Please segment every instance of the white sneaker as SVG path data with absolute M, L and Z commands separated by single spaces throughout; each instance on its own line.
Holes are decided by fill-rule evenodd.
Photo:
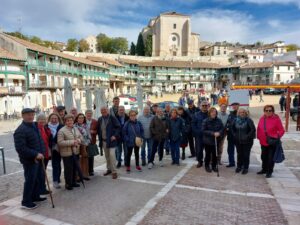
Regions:
M 60 189 L 61 187 L 58 182 L 53 182 L 53 187 L 57 189 Z
M 162 167 L 164 166 L 163 160 L 159 161 L 159 166 Z
M 152 169 L 153 165 L 153 163 L 149 163 L 148 165 L 148 169 Z

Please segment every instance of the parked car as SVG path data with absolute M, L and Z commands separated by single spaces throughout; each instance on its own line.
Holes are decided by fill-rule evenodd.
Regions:
M 298 114 L 300 114 L 300 111 L 299 113 L 298 108 L 291 108 L 290 111 L 290 117 L 291 117 L 293 121 L 297 121 Z
M 286 91 L 284 89 L 280 89 L 270 88 L 266 88 L 268 89 L 264 89 L 263 92 L 264 94 L 269 95 L 278 95 L 283 93 Z
M 131 100 L 129 101 L 134 101 L 135 102 L 137 100 L 136 97 L 133 96 L 128 94 L 124 94 L 117 96 L 120 98 L 128 98 Z
M 163 102 L 157 103 L 160 108 L 165 109 L 165 106 L 168 104 L 170 104 L 171 108 L 175 108 L 179 107 L 179 104 L 176 102 L 169 101 L 165 101 Z

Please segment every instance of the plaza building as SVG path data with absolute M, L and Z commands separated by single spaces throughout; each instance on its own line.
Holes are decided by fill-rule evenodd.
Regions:
M 84 39 L 88 43 L 89 47 L 89 52 L 96 53 L 97 51 L 97 40 L 96 36 L 92 35 L 90 35 Z
M 152 56 L 160 56 L 164 57 L 169 56 L 199 56 L 199 45 L 200 39 L 199 34 L 192 32 L 190 17 L 189 15 L 186 15 L 175 12 L 165 12 L 167 13 L 162 13 L 158 16 L 154 18 L 150 19 L 147 27 L 143 28 L 142 33 L 144 41 L 146 40 L 149 35 L 152 36 Z

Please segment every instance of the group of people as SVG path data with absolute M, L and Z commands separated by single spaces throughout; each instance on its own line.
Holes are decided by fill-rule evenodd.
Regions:
M 42 167 L 46 168 L 50 159 L 52 164 L 53 188 L 61 188 L 61 162 L 63 160 L 65 184 L 67 191 L 80 186 L 81 179 L 88 180 L 94 175 L 94 157 L 100 153 L 105 155 L 107 169 L 103 175 L 106 176 L 111 175 L 113 180 L 118 178 L 117 171 L 123 163 L 127 172 L 131 173 L 131 157 L 134 152 L 135 159 L 135 169 L 141 173 L 143 165 L 151 169 L 155 166 L 155 157 L 158 152 L 158 166 L 164 167 L 164 153 L 171 154 L 172 164 L 180 166 L 180 160 L 186 160 L 185 150 L 188 145 L 191 152 L 189 158 L 194 158 L 198 161 L 197 168 L 202 167 L 204 162 L 205 170 L 209 173 L 218 171 L 218 164 L 222 165 L 221 161 L 224 143 L 227 136 L 228 146 L 228 167 L 236 167 L 235 173 L 248 174 L 250 154 L 256 134 L 261 144 L 262 152 L 261 156 L 262 162 L 262 169 L 259 173 L 271 177 L 274 165 L 272 158 L 276 148 L 268 144 L 267 140 L 269 137 L 278 138 L 283 137 L 284 131 L 280 118 L 276 115 L 272 105 L 264 106 L 264 114 L 261 118 L 256 129 L 247 109 L 239 107 L 238 102 L 231 105 L 233 111 L 228 115 L 227 110 L 227 102 L 221 103 L 219 112 L 215 107 L 209 107 L 208 101 L 203 100 L 197 108 L 193 100 L 189 99 L 187 108 L 181 106 L 174 108 L 167 104 L 164 109 L 148 102 L 139 116 L 133 109 L 126 114 L 124 106 L 120 106 L 120 99 L 115 97 L 111 108 L 104 106 L 100 108 L 101 116 L 97 119 L 93 119 L 93 110 L 88 110 L 84 113 L 78 113 L 74 107 L 68 113 L 63 105 L 56 107 L 56 111 L 50 114 L 48 118 L 43 114 L 37 115 L 34 123 L 35 111 L 28 108 L 22 110 L 23 123 L 16 129 L 14 136 L 15 147 L 23 164 L 25 180 L 22 204 L 24 208 L 31 209 L 37 207 L 36 202 L 46 200 L 40 196 L 49 193 L 45 184 L 45 171 Z M 235 163 L 235 147 L 237 154 L 237 163 Z M 180 147 L 183 151 L 180 156 Z

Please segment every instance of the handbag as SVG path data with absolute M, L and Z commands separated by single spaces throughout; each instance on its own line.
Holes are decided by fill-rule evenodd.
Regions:
M 266 129 L 266 120 L 264 117 L 264 131 L 266 136 L 267 142 L 267 144 L 271 146 L 275 146 L 279 144 L 280 140 L 279 136 L 278 134 L 278 138 L 275 138 L 268 136 Z
M 282 143 L 280 140 L 278 144 L 277 144 L 273 159 L 274 162 L 277 163 L 282 163 L 285 159 L 284 151 L 283 150 Z
M 95 144 L 91 144 L 87 146 L 87 149 L 88 157 L 93 157 L 97 155 L 99 155 L 99 150 L 97 145 Z
M 131 126 L 136 137 L 135 138 L 135 144 L 137 147 L 141 147 L 143 144 L 143 139 L 141 137 L 137 137 L 134 127 L 131 125 Z

